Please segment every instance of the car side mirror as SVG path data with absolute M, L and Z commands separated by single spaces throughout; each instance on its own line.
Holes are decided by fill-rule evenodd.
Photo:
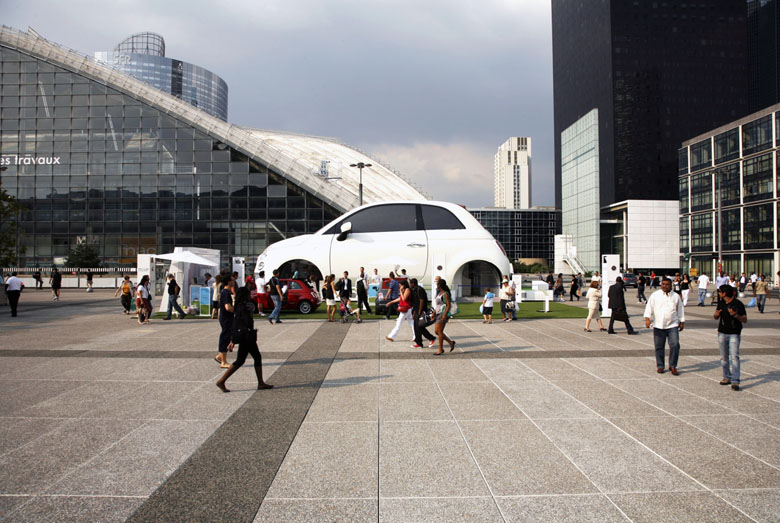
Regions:
M 350 233 L 352 229 L 352 225 L 351 222 L 346 222 L 341 225 L 340 230 L 341 231 L 337 238 L 337 241 L 344 241 Z

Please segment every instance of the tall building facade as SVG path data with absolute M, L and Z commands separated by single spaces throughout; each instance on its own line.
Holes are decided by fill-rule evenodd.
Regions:
M 519 260 L 529 265 L 539 262 L 552 268 L 554 259 L 554 237 L 561 232 L 560 211 L 550 207 L 535 207 L 531 209 L 482 208 L 467 209 L 495 239 L 500 242 L 510 260 L 514 262 Z
M 748 39 L 749 53 L 749 111 L 755 112 L 780 102 L 780 7 L 777 0 L 747 0 Z
M 529 209 L 531 205 L 531 137 L 511 137 L 499 147 L 494 159 L 494 206 L 510 209 Z
M 426 200 L 425 196 L 371 157 L 331 139 L 233 126 L 149 85 L 94 60 L 46 40 L 35 33 L 0 26 L 0 166 L 0 183 L 21 205 L 17 255 L 19 266 L 49 266 L 67 255 L 70 248 L 83 242 L 96 246 L 104 266 L 135 265 L 137 255 L 171 252 L 176 245 L 220 249 L 224 263 L 231 256 L 245 257 L 250 264 L 272 242 L 316 231 L 359 203 L 360 174 L 348 164 L 361 162 L 373 164 L 362 171 L 364 203 L 393 199 Z
M 222 120 L 227 122 L 228 110 L 228 87 L 225 81 L 213 72 L 193 64 L 166 57 L 165 41 L 160 34 L 145 32 L 132 35 L 121 42 L 111 52 L 99 52 L 93 53 L 96 59 L 108 65 L 187 102 Z

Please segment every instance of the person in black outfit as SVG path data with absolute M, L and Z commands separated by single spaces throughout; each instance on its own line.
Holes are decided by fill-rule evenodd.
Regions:
M 43 287 L 43 283 L 42 276 L 41 272 L 39 268 L 36 268 L 35 272 L 33 273 L 33 277 L 35 281 L 35 285 L 36 289 L 42 289 Z
M 368 278 L 364 271 L 363 267 L 360 268 L 360 273 L 357 279 L 356 283 L 357 301 L 358 301 L 357 306 L 359 308 L 365 306 L 367 313 L 371 315 L 371 310 L 370 305 L 368 299 Z
M 254 328 L 254 304 L 251 297 L 251 293 L 248 288 L 242 287 L 236 291 L 236 297 L 234 317 L 231 330 L 231 339 L 227 349 L 232 350 L 236 343 L 239 347 L 236 360 L 225 372 L 215 385 L 225 393 L 230 392 L 225 385 L 226 380 L 245 363 L 248 353 L 252 355 L 254 362 L 254 367 L 258 382 L 257 389 L 261 390 L 274 388 L 263 380 L 261 355 L 257 343 L 257 332 Z
M 633 335 L 637 334 L 630 323 L 627 312 L 624 295 L 624 284 L 621 277 L 617 277 L 615 283 L 608 289 L 608 306 L 611 310 L 611 314 L 608 332 L 610 334 L 616 334 L 613 327 L 616 320 L 624 322 L 626 326 L 629 335 Z
M 645 289 L 647 280 L 641 271 L 637 280 L 637 297 L 640 304 L 643 302 L 647 302 L 647 298 L 645 296 Z
M 412 293 L 412 302 L 413 306 L 412 313 L 415 341 L 415 346 L 422 347 L 422 336 L 429 340 L 429 346 L 433 346 L 436 339 L 436 337 L 427 330 L 426 326 L 419 324 L 419 320 L 423 313 L 428 307 L 427 293 L 423 287 L 419 286 L 416 278 L 411 278 L 409 282 Z
M 227 282 L 221 292 L 219 300 L 219 321 L 221 328 L 218 345 L 218 354 L 214 359 L 219 363 L 221 368 L 230 368 L 227 359 L 227 353 L 231 340 L 234 315 L 233 296 L 235 287 L 235 283 L 232 279 L 228 278 Z
M 552 271 L 550 271 L 546 279 L 547 285 L 548 283 L 548 288 L 549 290 L 553 290 L 555 282 L 555 279 Z
M 179 318 L 183 320 L 186 314 L 182 309 L 177 300 L 181 290 L 173 274 L 169 274 L 168 277 L 167 292 L 168 296 L 167 315 L 163 320 L 171 320 L 173 308 L 179 313 Z
M 54 297 L 53 300 L 58 301 L 60 297 L 60 293 L 62 276 L 56 267 L 51 270 L 50 283 L 52 291 Z

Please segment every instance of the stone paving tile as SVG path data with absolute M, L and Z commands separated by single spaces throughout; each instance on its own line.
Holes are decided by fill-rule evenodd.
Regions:
M 379 381 L 379 359 L 336 359 L 333 362 L 325 379 L 326 382 L 336 381 L 341 382 L 370 383 Z
M 444 400 L 438 387 L 435 383 L 383 383 L 380 388 L 379 399 L 379 416 L 382 421 L 412 421 L 435 420 L 451 420 L 452 416 Z
M 303 423 L 300 428 L 268 492 L 266 499 L 283 498 L 376 498 L 378 476 L 377 469 L 378 449 L 377 423 L 348 423 Z
M 673 380 L 670 384 L 688 392 L 740 413 L 755 414 L 769 414 L 776 413 L 780 407 L 780 402 L 769 400 L 750 393 L 749 390 L 736 392 L 727 387 L 719 386 L 717 381 L 697 377 L 684 380 Z
M 306 422 L 330 422 L 337 421 L 341 422 L 354 421 L 378 421 L 379 383 L 361 384 L 347 383 L 334 385 L 324 382 L 313 402 L 306 417 Z
M 68 394 L 86 385 L 78 382 L 58 381 L 14 380 L 1 380 L 0 385 L 5 393 L 0 395 L 0 413 L 6 416 L 23 414 L 29 416 L 29 409 L 36 404 L 40 404 L 58 396 Z
M 9 496 L 5 495 L 0 497 L 0 519 L 4 519 L 14 511 L 24 504 L 31 501 L 35 497 L 31 496 Z
M 466 361 L 460 360 L 431 360 L 428 364 L 437 382 L 468 382 L 489 381 L 486 375 L 470 360 Z
M 623 379 L 637 379 L 646 377 L 646 374 L 640 372 L 621 365 L 606 358 L 574 358 L 563 360 L 583 371 L 592 374 L 599 378 L 604 380 Z
M 674 387 L 669 386 L 667 381 L 652 378 L 640 380 L 609 380 L 610 384 L 626 393 L 636 397 L 672 415 L 722 414 L 731 412 L 724 407 L 680 390 Z
M 740 510 L 752 518 L 758 521 L 771 521 L 775 522 L 780 521 L 780 490 L 724 490 L 714 492 L 731 503 Z
M 327 499 L 307 500 L 299 499 L 289 500 L 271 499 L 265 498 L 254 520 L 255 523 L 288 523 L 294 521 L 312 523 L 330 523 L 336 521 L 341 521 L 373 523 L 377 522 L 377 499 Z
M 767 442 L 780 442 L 780 429 L 772 427 L 760 422 L 742 415 L 720 415 L 718 416 L 681 416 L 683 420 L 714 436 L 719 438 L 740 449 L 780 469 L 780 445 L 767 445 Z
M 161 419 L 190 420 L 207 420 L 224 421 L 256 391 L 256 384 L 236 383 L 230 385 L 231 394 L 215 396 L 214 392 L 218 390 L 213 382 L 202 385 L 193 392 L 166 409 L 161 411 L 157 417 Z
M 0 418 L 0 455 L 12 452 L 21 447 L 38 438 L 44 437 L 51 432 L 69 423 L 71 420 L 46 418 L 39 419 L 25 418 Z
M 592 383 L 596 381 L 596 378 L 560 359 L 535 359 L 533 360 L 522 360 L 519 364 L 528 368 L 543 378 L 551 381 L 568 380 L 580 380 L 587 383 Z
M 112 401 L 140 388 L 145 384 L 138 382 L 94 382 L 87 383 L 83 386 L 56 396 L 50 400 L 39 403 L 24 410 L 24 415 L 31 417 L 79 417 L 86 416 L 105 405 L 107 401 Z
M 93 410 L 85 412 L 81 417 L 98 418 L 129 419 L 159 419 L 162 412 L 169 408 L 172 403 L 193 393 L 202 387 L 202 384 L 193 382 L 151 382 L 141 384 L 141 386 L 120 397 L 107 401 Z
M 550 382 L 525 382 L 505 384 L 501 386 L 503 392 L 529 419 L 557 419 L 580 418 L 598 418 L 598 414 L 582 403 Z
M 513 360 L 496 360 L 476 359 L 472 361 L 489 379 L 499 385 L 511 383 L 520 383 L 531 382 L 537 384 L 545 380 L 527 366 L 518 364 Z
M 663 411 L 614 387 L 602 381 L 592 382 L 584 382 L 579 381 L 555 381 L 556 385 L 566 392 L 577 398 L 583 403 L 601 415 L 609 418 L 625 416 L 662 416 L 667 415 Z
M 380 359 L 380 371 L 382 383 L 403 382 L 434 382 L 435 378 L 427 362 L 423 360 L 402 360 Z
M 456 419 L 497 419 L 501 420 L 514 419 L 526 419 L 525 415 L 492 383 L 479 383 L 469 382 L 465 383 L 449 382 L 441 382 L 439 386 L 446 402 Z
M 605 421 L 601 420 L 539 420 L 537 422 L 542 430 L 583 472 L 598 488 L 607 493 L 616 492 L 697 490 L 702 488 L 670 464 Z
M 780 470 L 764 463 L 732 447 L 727 447 L 728 441 L 721 441 L 678 419 L 666 418 L 662 420 L 643 418 L 621 418 L 615 420 L 615 424 L 668 460 L 683 471 L 709 488 L 733 488 L 737 489 L 752 488 L 780 488 Z M 723 459 L 724 453 L 728 455 L 728 460 Z
M 489 497 L 470 497 L 468 498 L 380 498 L 379 503 L 379 521 L 388 523 L 395 522 L 402 523 L 414 521 L 435 523 L 464 522 L 478 521 L 487 523 L 503 521 L 495 502 Z
M 547 437 L 530 421 L 464 421 L 460 423 L 467 442 L 494 496 L 512 496 L 530 494 L 596 493 L 597 489 Z
M 219 426 L 219 422 L 154 420 L 147 423 L 120 441 L 105 452 L 49 488 L 46 494 L 75 495 L 148 496 L 161 483 Z
M 40 496 L 39 496 L 11 515 L 12 521 L 27 522 L 42 522 L 82 521 L 123 522 L 143 503 L 143 498 L 103 497 Z
M 625 522 L 626 519 L 610 500 L 606 496 L 599 494 L 592 495 L 568 495 L 546 496 L 510 497 L 500 497 L 496 499 L 506 522 L 555 521 L 588 522 Z
M 665 492 L 663 493 L 648 493 L 616 494 L 609 495 L 630 519 L 636 522 L 673 521 L 682 522 L 697 521 L 695 522 L 752 521 L 721 498 L 709 492 Z
M 433 497 L 488 496 L 489 492 L 481 475 L 469 452 L 455 423 L 451 421 L 437 421 L 435 422 L 383 422 L 381 427 L 379 468 L 380 474 L 380 497 Z

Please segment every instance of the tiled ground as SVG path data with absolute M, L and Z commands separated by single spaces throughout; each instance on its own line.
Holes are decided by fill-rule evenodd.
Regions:
M 384 319 L 351 326 L 255 517 L 255 521 L 675 521 L 780 521 L 780 356 L 778 307 L 774 299 L 763 318 L 751 313 L 743 344 L 743 392 L 721 386 L 711 309 L 688 308 L 688 327 L 682 334 L 681 376 L 655 375 L 651 335 L 645 328 L 637 337 L 582 332 L 582 320 L 539 320 L 485 325 L 478 321 L 453 321 L 446 331 L 459 342 L 455 352 L 435 359 L 408 347 L 411 336 L 405 326 L 393 344 L 383 338 L 393 325 Z M 123 521 L 254 394 L 252 368 L 241 369 L 231 381 L 234 393 L 221 395 L 213 384 L 220 372 L 213 358 L 218 326 L 209 320 L 159 321 L 143 328 L 117 312 L 116 303 L 99 294 L 83 305 L 40 307 L 11 321 L 0 308 L 0 517 L 9 521 Z M 267 376 L 320 327 L 321 322 L 291 321 L 275 326 L 257 321 Z M 60 351 L 52 357 L 34 357 L 46 348 Z M 145 351 L 159 352 L 166 357 L 137 357 Z M 233 441 L 225 441 L 225 453 L 237 451 Z

